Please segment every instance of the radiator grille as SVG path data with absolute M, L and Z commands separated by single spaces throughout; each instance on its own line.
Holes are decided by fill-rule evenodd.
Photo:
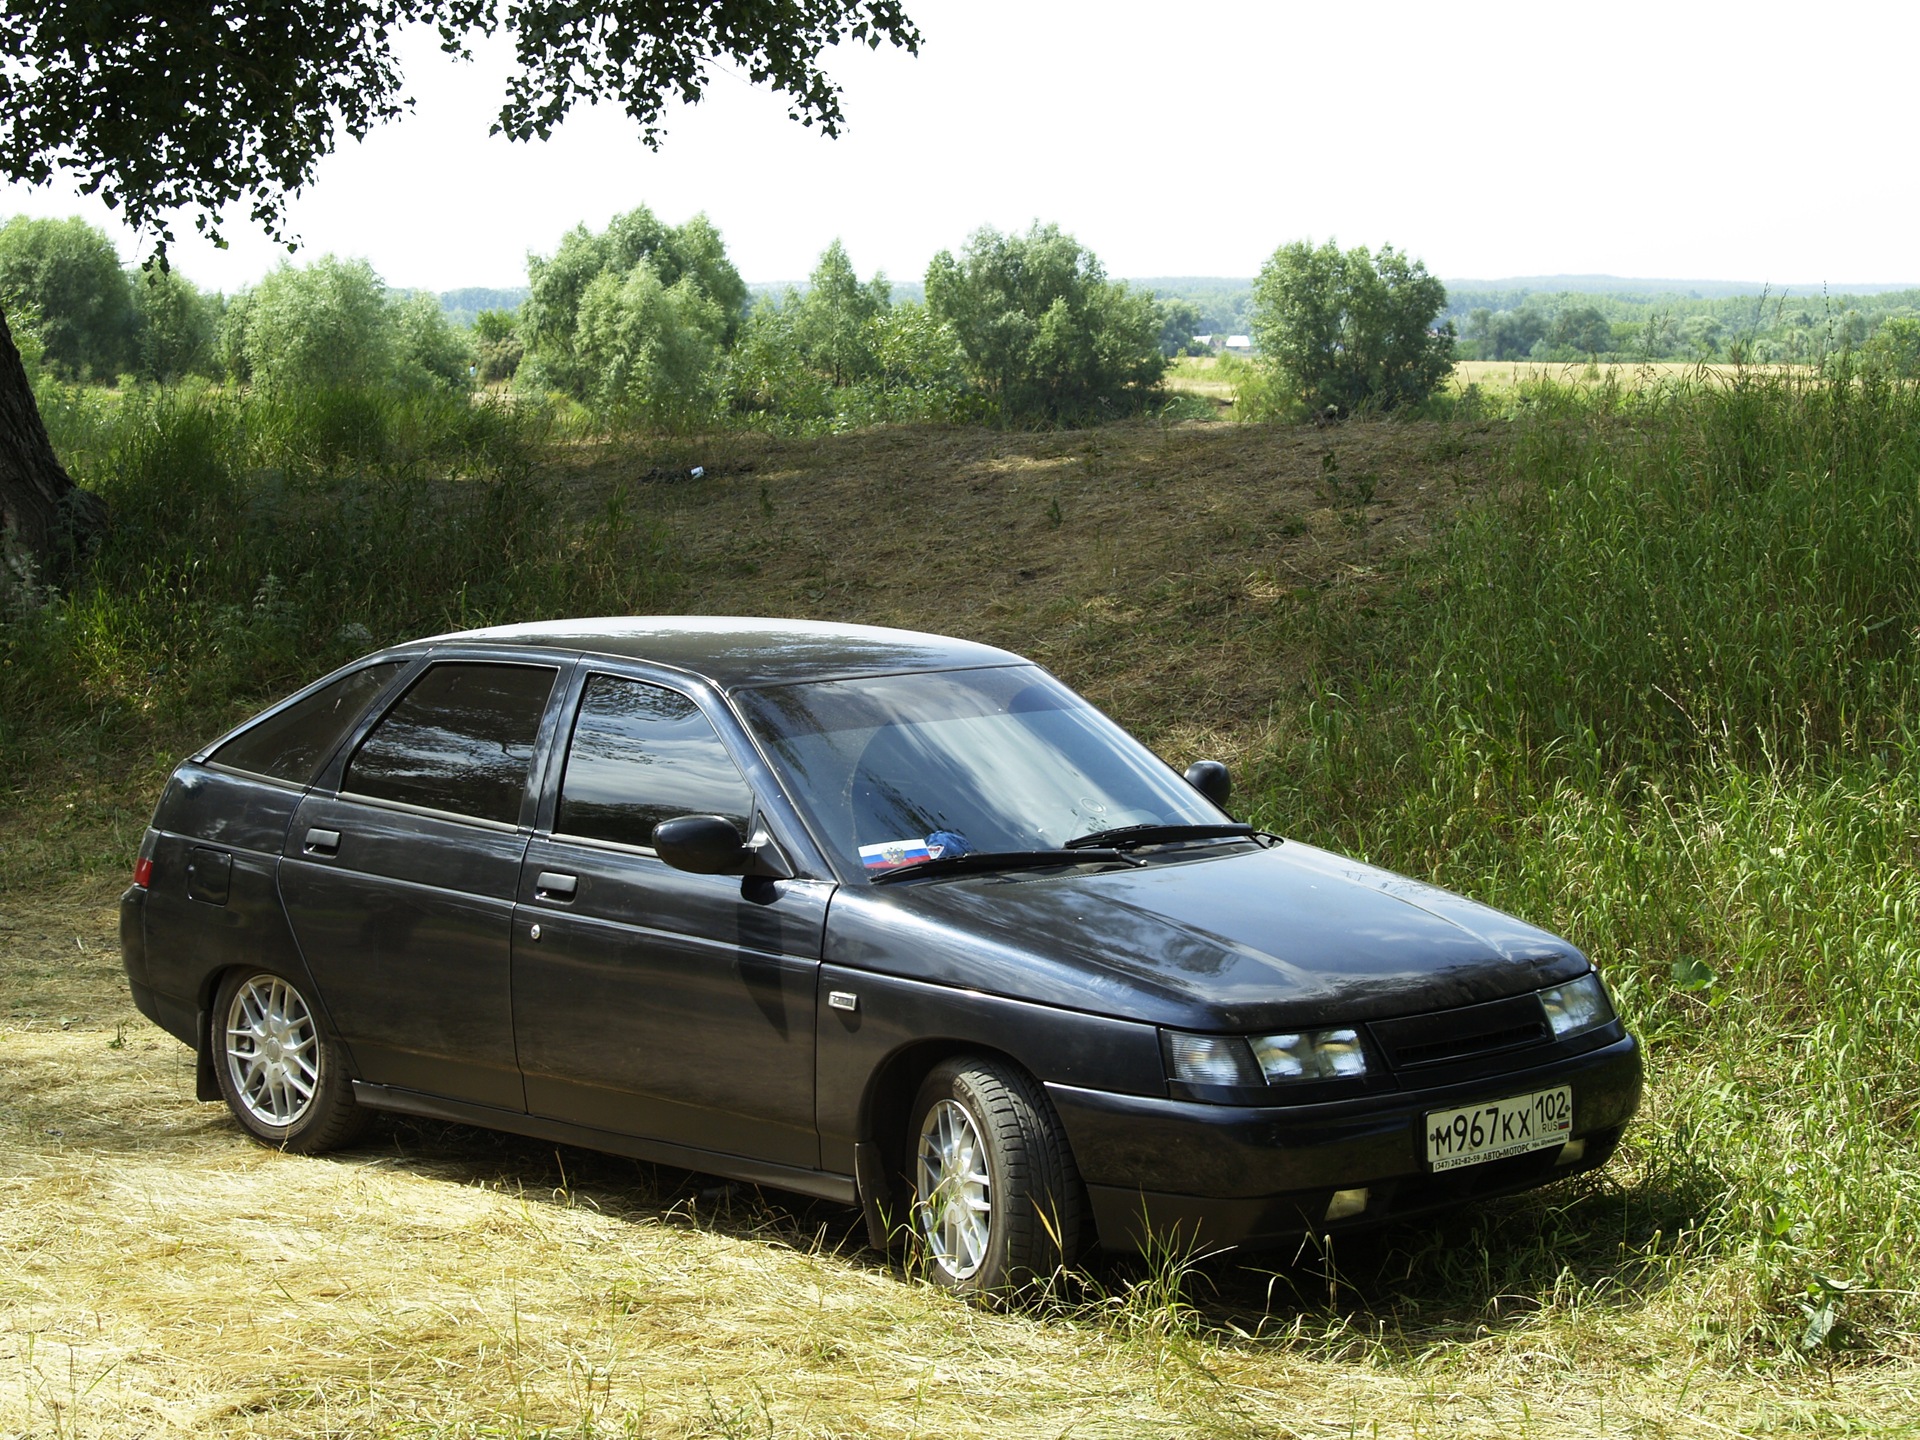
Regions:
M 1547 1043 L 1552 1035 L 1537 997 L 1529 994 L 1508 999 L 1417 1016 L 1372 1022 L 1370 1028 L 1395 1070 L 1415 1069 L 1463 1061 Z

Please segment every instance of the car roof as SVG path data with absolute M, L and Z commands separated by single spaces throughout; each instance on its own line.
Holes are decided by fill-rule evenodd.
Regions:
M 883 627 L 761 617 L 629 616 L 567 619 L 483 628 L 430 637 L 415 646 L 467 643 L 558 650 L 649 662 L 700 675 L 725 690 L 808 680 L 1029 663 L 1021 656 L 982 644 L 933 634 Z

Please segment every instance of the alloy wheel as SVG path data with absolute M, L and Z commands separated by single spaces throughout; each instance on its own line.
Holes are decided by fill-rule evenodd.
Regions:
M 929 1257 L 953 1280 L 967 1280 L 979 1270 L 988 1254 L 992 1217 L 991 1179 L 988 1172 L 986 1148 L 974 1117 L 964 1106 L 950 1099 L 941 1099 L 925 1114 L 918 1145 L 916 1223 Z
M 225 1022 L 225 1062 L 237 1101 L 261 1124 L 285 1128 L 298 1122 L 311 1105 L 319 1082 L 320 1041 L 311 1012 L 299 992 L 279 977 L 262 974 L 248 981 L 235 992 Z

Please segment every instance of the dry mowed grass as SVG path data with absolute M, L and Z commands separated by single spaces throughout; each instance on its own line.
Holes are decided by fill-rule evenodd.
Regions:
M 0 891 L 0 1436 L 1222 1436 L 1701 1437 L 1920 1432 L 1920 1370 L 1896 1361 L 1835 1372 L 1730 1346 L 1706 1321 L 1741 1298 L 1710 1261 L 1675 1271 L 1627 1253 L 1517 1293 L 1491 1281 L 1439 1310 L 1402 1292 L 1461 1227 L 1398 1231 L 1377 1244 L 1361 1288 L 1316 1253 L 1205 1261 L 1175 1294 L 1167 1269 L 1105 1262 L 1033 1309 L 1001 1313 L 958 1304 L 866 1250 L 852 1212 L 466 1128 L 384 1119 L 356 1149 L 324 1160 L 285 1156 L 248 1142 L 219 1107 L 194 1102 L 191 1055 L 132 1010 L 118 968 L 114 884 L 50 892 Z M 810 445 L 734 437 L 664 456 L 580 451 L 565 466 L 582 509 L 622 506 L 658 517 L 682 574 L 682 607 L 920 625 L 1008 645 L 1037 656 L 1174 756 L 1248 753 L 1305 675 L 1309 627 L 1272 623 L 1331 597 L 1356 605 L 1483 475 L 1486 434 L 1385 424 L 1305 432 L 1147 426 L 1059 436 L 887 431 Z M 1646 1180 L 1630 1160 L 1546 1203 L 1599 1231 Z
M 1920 1382 L 1905 1366 L 1827 1376 L 1804 1366 L 1753 1374 L 1694 1343 L 1695 1295 L 1569 1283 L 1548 1297 L 1487 1294 L 1473 1312 L 1415 1328 L 1397 1321 L 1390 1296 L 1325 1303 L 1325 1269 L 1311 1257 L 1208 1262 L 1188 1284 L 1196 1309 L 1173 1305 L 1149 1272 L 1096 1262 L 1091 1286 L 1029 1311 L 994 1313 L 955 1302 L 864 1250 L 851 1212 L 458 1127 L 384 1120 L 358 1149 L 313 1160 L 255 1146 L 214 1106 L 195 1103 L 190 1053 L 137 1017 L 118 985 L 105 895 L 72 895 L 0 928 L 0 971 L 10 1002 L 0 1029 L 0 1436 L 1252 1436 L 1715 1437 L 1908 1431 L 1920 1407 Z

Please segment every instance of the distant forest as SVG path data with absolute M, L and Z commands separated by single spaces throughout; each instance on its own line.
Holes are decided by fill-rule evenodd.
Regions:
M 1727 360 L 1757 363 L 1814 363 L 1832 355 L 1861 348 L 1882 331 L 1909 332 L 1920 319 L 1920 289 L 1867 289 L 1854 293 L 1831 293 L 1812 288 L 1723 293 L 1723 287 L 1697 282 L 1615 282 L 1612 289 L 1573 288 L 1547 289 L 1520 282 L 1450 285 L 1445 315 L 1461 334 L 1458 358 L 1496 360 Z M 1688 283 L 1686 292 L 1656 286 Z
M 1863 345 L 1890 319 L 1920 320 L 1920 289 L 1862 285 L 1839 293 L 1804 286 L 1770 289 L 1740 282 L 1567 275 L 1449 282 L 1444 320 L 1452 321 L 1459 336 L 1457 358 L 1499 360 L 1744 360 L 1757 363 L 1802 363 Z M 1192 331 L 1201 334 L 1249 334 L 1253 307 L 1253 280 L 1221 277 L 1146 277 L 1125 282 L 1163 302 L 1181 302 L 1192 307 Z M 528 288 L 468 288 L 443 292 L 440 303 L 452 324 L 468 327 L 482 310 L 518 311 Z M 805 292 L 804 282 L 749 283 L 749 304 L 765 298 L 777 303 L 790 290 Z M 921 280 L 892 281 L 895 303 L 924 303 L 925 287 Z
M 463 328 L 471 328 L 479 313 L 490 311 L 516 312 L 529 295 L 531 290 L 525 285 L 505 288 L 469 287 L 439 293 L 439 299 L 442 309 L 450 323 Z
M 1443 321 L 1452 321 L 1460 338 L 1455 352 L 1458 359 L 1573 361 L 1588 360 L 1743 360 L 1755 363 L 1807 363 L 1863 346 L 1893 319 L 1902 331 L 1920 319 L 1920 288 L 1868 286 L 1842 293 L 1803 287 L 1770 290 L 1735 282 L 1622 279 L 1604 276 L 1555 276 L 1504 280 L 1448 282 Z M 1248 333 L 1253 309 L 1252 280 L 1189 278 L 1146 278 L 1127 282 L 1148 289 L 1161 301 L 1184 301 L 1201 312 L 1195 333 Z

